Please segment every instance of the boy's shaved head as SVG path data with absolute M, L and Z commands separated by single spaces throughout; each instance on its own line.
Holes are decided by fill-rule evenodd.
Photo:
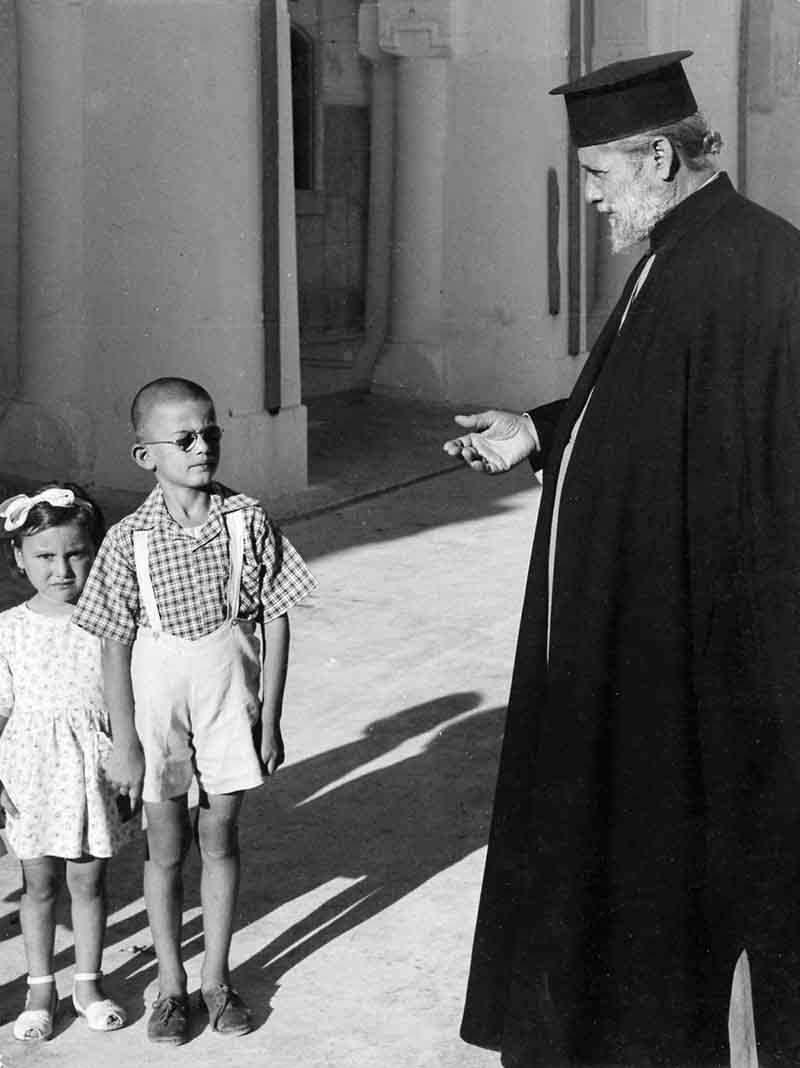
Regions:
M 131 422 L 137 438 L 152 412 L 158 405 L 184 401 L 197 401 L 206 402 L 213 407 L 213 401 L 208 392 L 200 385 L 190 380 L 178 377 L 160 377 L 146 384 L 136 393 L 131 406 Z

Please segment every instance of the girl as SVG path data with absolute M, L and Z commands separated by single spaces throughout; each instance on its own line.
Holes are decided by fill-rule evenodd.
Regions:
M 103 705 L 99 640 L 70 624 L 72 612 L 84 586 L 103 533 L 102 513 L 79 486 L 65 484 L 48 486 L 32 496 L 18 495 L 2 503 L 0 513 L 18 571 L 25 575 L 36 593 L 26 602 L 0 614 L 0 803 L 6 814 L 6 837 L 22 865 L 23 885 L 20 914 L 29 975 L 26 1003 L 12 1030 L 18 1041 L 29 1042 L 50 1038 L 58 1000 L 53 969 L 56 898 L 65 873 L 70 895 L 77 970 L 72 993 L 74 1008 L 92 1030 L 116 1030 L 126 1022 L 125 1012 L 102 993 L 100 968 L 106 918 L 105 875 L 107 860 L 128 836 L 113 791 L 102 770 L 111 746 L 108 720 Z

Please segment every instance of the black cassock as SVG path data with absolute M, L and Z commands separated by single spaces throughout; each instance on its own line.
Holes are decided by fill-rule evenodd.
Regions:
M 727 1061 L 727 1008 L 733 967 L 742 948 L 750 954 L 759 1047 L 800 1064 L 800 233 L 786 222 L 739 196 L 723 173 L 677 206 L 652 232 L 653 266 L 620 331 L 619 324 L 636 277 L 634 273 L 568 400 L 532 412 L 543 446 L 545 480 L 521 624 L 462 1030 L 464 1040 L 501 1051 L 508 1068 L 550 1068 L 562 1065 L 712 1065 Z M 567 471 L 559 513 L 549 659 L 546 654 L 548 547 L 557 473 L 565 443 L 592 390 Z

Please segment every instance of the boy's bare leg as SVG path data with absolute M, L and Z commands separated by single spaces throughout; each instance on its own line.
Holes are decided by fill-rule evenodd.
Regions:
M 229 955 L 240 876 L 240 861 L 238 841 L 238 820 L 243 794 L 238 792 L 230 794 L 204 795 L 199 809 L 197 833 L 202 860 L 201 893 L 205 935 L 205 952 L 201 978 L 201 988 L 206 990 L 218 984 L 229 984 Z
M 183 903 L 183 864 L 191 842 L 191 831 L 186 795 L 164 802 L 144 804 L 147 823 L 147 857 L 144 868 L 144 895 L 158 966 L 159 994 L 163 997 L 178 997 L 186 994 L 187 980 L 181 957 L 181 938 Z

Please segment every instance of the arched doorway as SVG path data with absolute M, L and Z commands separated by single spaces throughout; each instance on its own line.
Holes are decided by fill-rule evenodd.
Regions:
M 369 183 L 369 111 L 367 101 L 367 78 L 356 49 L 357 27 L 355 16 L 345 28 L 338 20 L 335 34 L 326 32 L 325 4 L 320 18 L 308 27 L 293 23 L 291 37 L 293 117 L 301 371 L 304 397 L 349 388 L 354 357 L 363 340 Z

